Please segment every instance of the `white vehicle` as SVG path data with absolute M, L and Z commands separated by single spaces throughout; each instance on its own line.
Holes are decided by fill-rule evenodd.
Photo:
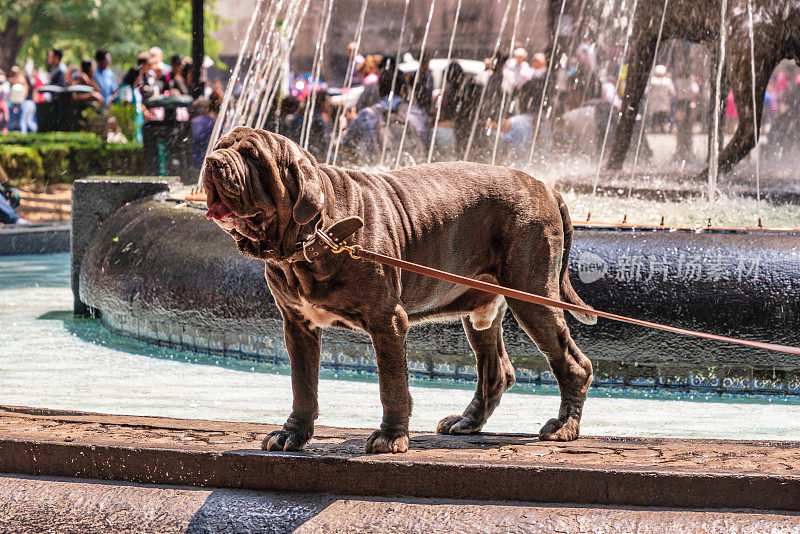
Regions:
M 442 89 L 444 74 L 450 63 L 458 63 L 467 76 L 475 76 L 485 70 L 485 65 L 483 61 L 466 59 L 452 58 L 449 64 L 447 58 L 435 58 L 430 60 L 429 66 L 434 82 L 434 93 Z M 403 58 L 403 62 L 399 66 L 400 72 L 407 73 L 412 73 L 419 69 L 419 61 L 414 59 L 410 53 L 406 53 Z

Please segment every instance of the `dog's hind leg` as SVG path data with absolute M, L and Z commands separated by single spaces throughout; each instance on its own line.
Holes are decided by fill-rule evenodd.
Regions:
M 558 418 L 549 420 L 540 430 L 540 440 L 571 441 L 579 437 L 579 428 L 582 410 L 593 374 L 591 362 L 581 351 L 572 339 L 562 311 L 521 301 L 509 300 L 509 305 L 519 324 L 531 338 L 547 359 L 558 383 L 561 395 L 561 402 Z M 557 295 L 544 295 L 558 299 Z M 534 290 L 533 293 L 544 294 Z
M 515 384 L 514 369 L 505 350 L 502 337 L 502 320 L 506 310 L 506 304 L 501 301 L 496 314 L 488 328 L 478 329 L 473 324 L 474 318 L 468 316 L 461 319 L 470 344 L 476 357 L 478 380 L 477 390 L 473 399 L 461 415 L 453 415 L 445 418 L 439 422 L 437 432 L 444 434 L 469 434 L 479 432 L 494 410 L 499 404 L 502 394 Z

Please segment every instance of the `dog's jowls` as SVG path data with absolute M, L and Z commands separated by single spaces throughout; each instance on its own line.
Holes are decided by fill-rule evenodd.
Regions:
M 566 269 L 573 229 L 560 194 L 521 171 L 470 163 L 448 163 L 417 166 L 384 173 L 370 173 L 317 164 L 313 157 L 293 142 L 277 134 L 240 127 L 219 141 L 205 163 L 204 186 L 208 201 L 208 217 L 230 234 L 243 254 L 265 260 L 268 285 L 283 316 L 286 346 L 290 356 L 294 402 L 284 428 L 267 436 L 262 446 L 268 450 L 299 450 L 311 438 L 318 411 L 317 392 L 321 328 L 331 326 L 365 331 L 372 339 L 378 366 L 383 422 L 367 441 L 366 452 L 405 452 L 408 447 L 408 425 L 411 408 L 404 344 L 409 325 L 424 320 L 461 320 L 477 359 L 478 383 L 476 394 L 462 414 L 443 418 L 437 429 L 439 433 L 464 434 L 479 432 L 505 393 L 514 383 L 514 370 L 503 345 L 501 323 L 507 307 L 547 358 L 560 386 L 561 400 L 560 413 L 540 430 L 541 440 L 573 440 L 579 435 L 580 416 L 592 375 L 592 365 L 572 340 L 562 311 L 500 297 L 341 255 L 329 254 L 313 262 L 287 262 L 297 243 L 309 237 L 321 219 L 325 225 L 356 214 L 366 223 L 350 240 L 368 249 L 446 271 L 577 304 L 584 305 L 571 286 Z M 578 316 L 584 322 L 595 322 L 595 316 Z

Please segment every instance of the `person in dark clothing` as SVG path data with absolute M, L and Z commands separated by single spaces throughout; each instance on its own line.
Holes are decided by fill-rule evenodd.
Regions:
M 434 83 L 432 74 L 430 70 L 430 57 L 426 54 L 420 59 L 419 72 L 419 77 L 414 97 L 414 99 L 418 107 L 430 113 L 432 103 L 433 87 Z
M 192 137 L 191 156 L 193 169 L 196 169 L 198 173 L 202 167 L 208 145 L 210 141 L 216 120 L 216 110 L 213 109 L 212 103 L 209 99 L 200 97 L 192 105 L 193 117 L 191 121 Z
M 470 148 L 469 159 L 473 161 L 479 160 L 485 157 L 489 150 L 489 138 L 485 134 L 491 121 L 497 121 L 502 99 L 502 83 L 504 66 L 509 57 L 507 48 L 500 48 L 488 64 L 486 71 L 466 81 L 460 94 L 455 121 L 455 131 L 458 154 L 463 157 L 472 134 L 472 144 Z M 472 130 L 475 125 L 474 135 Z
M 170 63 L 171 65 L 171 71 L 168 76 L 169 79 L 168 84 L 169 91 L 177 91 L 184 95 L 190 95 L 191 93 L 184 73 L 185 71 L 184 59 L 178 54 L 172 56 Z
M 458 110 L 458 105 L 461 99 L 460 96 L 464 89 L 466 78 L 465 74 L 461 66 L 456 62 L 452 62 L 448 67 L 445 73 L 443 90 L 441 96 L 441 107 L 440 122 L 445 121 L 454 121 Z
M 418 163 L 424 158 L 429 136 L 429 116 L 416 105 L 409 105 L 400 94 L 408 94 L 408 87 L 396 88 L 395 93 L 390 100 L 392 82 L 394 70 L 385 70 L 381 75 L 379 81 L 379 93 L 382 99 L 377 104 L 363 109 L 349 126 L 341 144 L 341 149 L 345 159 L 354 162 L 374 164 L 380 163 L 385 137 L 389 156 L 393 160 L 402 142 L 404 157 L 400 161 L 406 164 Z M 404 77 L 398 76 L 398 83 Z M 405 130 L 405 139 L 401 139 Z M 407 120 L 408 124 L 407 130 L 405 124 Z
M 10 224 L 27 225 L 31 223 L 17 214 L 15 208 L 19 206 L 19 196 L 18 192 L 8 184 L 8 176 L 3 168 L 0 166 L 0 223 L 5 224 Z
M 486 92 L 481 112 L 481 118 L 488 120 L 495 120 L 500 110 L 502 99 L 502 87 L 503 71 L 509 56 L 508 52 L 505 48 L 501 48 L 495 56 L 489 70 L 490 74 L 486 83 Z
M 4 196 L 0 195 L 0 223 L 5 224 L 25 224 L 28 222 L 19 216 L 11 205 Z
M 279 115 L 276 129 L 278 133 L 287 137 L 298 143 L 300 139 L 301 128 L 296 127 L 296 119 L 300 117 L 300 124 L 302 127 L 302 118 L 303 114 L 300 110 L 300 102 L 295 96 L 286 96 L 280 100 Z
M 308 135 L 308 149 L 317 160 L 324 162 L 330 142 L 330 126 L 328 118 L 330 114 L 329 96 L 327 90 L 317 90 L 306 100 L 306 106 L 311 106 L 312 97 L 314 99 L 313 112 L 314 114 L 310 121 Z M 291 130 L 296 133 L 298 143 L 302 130 L 303 122 L 305 115 L 304 113 L 296 113 Z
M 356 102 L 355 108 L 357 112 L 376 103 L 380 100 L 377 84 L 372 84 L 363 87 L 363 91 Z
M 149 67 L 149 56 L 146 52 L 138 55 L 137 60 L 137 67 L 131 67 L 125 74 L 122 79 L 121 84 L 123 86 L 129 86 L 133 89 L 138 89 L 144 84 L 144 78 L 143 74 L 146 73 Z
M 48 71 L 50 79 L 50 84 L 63 87 L 67 87 L 66 68 L 62 63 L 63 51 L 59 49 L 53 49 L 49 51 L 47 59 Z

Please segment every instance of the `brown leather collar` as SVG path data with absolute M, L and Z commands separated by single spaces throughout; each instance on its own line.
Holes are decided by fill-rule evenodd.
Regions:
M 332 252 L 338 253 L 344 250 L 342 246 L 347 244 L 346 239 L 352 235 L 365 224 L 359 216 L 351 216 L 337 222 L 326 229 L 323 229 L 324 216 L 320 218 L 311 237 L 304 241 L 297 243 L 295 253 L 286 260 L 290 263 L 301 261 L 312 262 Z

